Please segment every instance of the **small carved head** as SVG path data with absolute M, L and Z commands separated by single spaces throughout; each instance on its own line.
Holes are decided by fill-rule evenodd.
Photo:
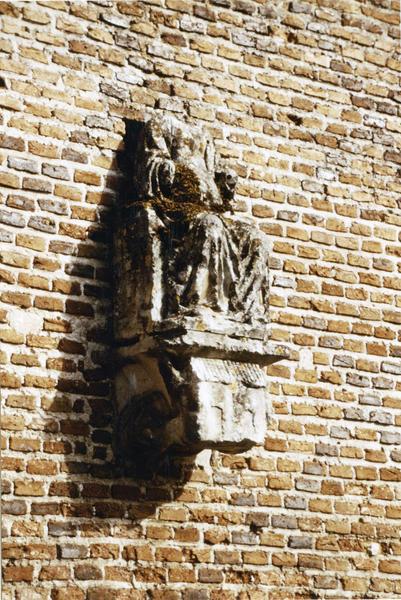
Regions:
M 217 172 L 215 177 L 217 185 L 223 198 L 227 200 L 231 200 L 234 196 L 235 190 L 237 184 L 238 178 L 237 174 L 234 170 L 230 169 L 225 169 L 227 170 Z
M 159 183 L 162 193 L 168 196 L 170 195 L 174 180 L 176 171 L 174 162 L 170 160 L 166 160 L 161 162 L 160 166 L 159 175 Z

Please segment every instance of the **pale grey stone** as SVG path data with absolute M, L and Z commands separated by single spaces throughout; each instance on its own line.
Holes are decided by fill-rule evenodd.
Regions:
M 370 386 L 370 382 L 369 377 L 364 376 L 357 373 L 347 373 L 346 378 L 346 380 L 348 384 L 360 387 L 368 387 Z
M 376 423 L 384 425 L 390 425 L 394 424 L 394 418 L 392 414 L 387 412 L 376 410 L 378 411 L 372 411 L 370 414 L 370 421 Z
M 304 180 L 301 185 L 302 185 L 302 189 L 306 191 L 319 193 L 323 193 L 324 189 L 324 186 L 318 182 L 309 180 L 310 181 Z
M 125 70 L 121 70 L 117 72 L 117 80 L 127 83 L 131 85 L 142 85 L 144 81 L 143 77 L 138 75 L 134 73 L 133 74 L 131 69 L 127 69 Z
M 118 31 L 115 35 L 114 38 L 116 44 L 130 49 L 139 50 L 140 48 L 139 44 L 138 37 L 132 34 L 127 33 Z
M 88 555 L 88 548 L 83 545 L 69 544 L 59 545 L 59 557 L 65 559 L 75 559 L 86 558 Z
M 361 394 L 359 396 L 359 400 L 360 404 L 365 405 L 370 405 L 379 406 L 381 405 L 381 401 L 380 396 L 374 393 L 368 392 L 367 393 Z
M 386 120 L 383 118 L 373 116 L 369 115 L 365 115 L 363 119 L 364 123 L 366 126 L 371 127 L 384 128 L 386 124 Z
M 259 34 L 266 35 L 270 32 L 270 24 L 267 22 L 263 21 L 259 19 L 250 19 L 246 21 L 245 26 L 245 30 L 248 31 L 254 32 Z
M 48 531 L 49 535 L 56 537 L 67 535 L 74 535 L 76 532 L 76 526 L 69 522 L 58 521 L 48 522 Z
M 287 496 L 284 501 L 284 504 L 285 508 L 297 510 L 305 510 L 307 507 L 306 499 L 304 497 L 296 496 Z
M 39 165 L 37 161 L 22 158 L 18 157 L 8 157 L 8 167 L 16 170 L 23 171 L 35 174 L 39 173 Z
M 312 549 L 313 543 L 312 537 L 308 536 L 290 536 L 289 538 L 288 545 L 290 548 L 297 549 Z
M 187 32 L 204 34 L 206 31 L 206 23 L 203 21 L 195 19 L 189 15 L 184 15 L 180 20 L 180 29 Z
M 315 581 L 314 586 L 318 589 L 336 589 L 338 586 L 338 581 L 336 577 L 326 576 L 320 575 L 316 575 L 314 578 Z
M 399 432 L 388 431 L 385 431 L 381 432 L 380 442 L 384 444 L 401 444 L 401 433 Z
M 151 470 L 171 448 L 178 448 L 181 454 L 193 454 L 206 448 L 240 453 L 256 444 L 263 444 L 267 428 L 266 377 L 262 367 L 279 359 L 284 354 L 267 342 L 268 306 L 268 270 L 269 246 L 267 236 L 247 220 L 230 217 L 228 213 L 234 195 L 237 175 L 218 159 L 212 140 L 198 126 L 191 127 L 174 118 L 157 115 L 146 121 L 127 123 L 125 167 L 131 181 L 130 203 L 117 214 L 114 258 L 116 275 L 115 330 L 119 367 L 115 380 L 116 407 L 119 416 L 117 436 L 121 460 L 138 471 Z M 254 496 L 240 495 L 232 499 L 235 503 L 246 506 L 255 504 Z
M 303 323 L 305 327 L 314 329 L 323 330 L 327 329 L 327 321 L 324 319 L 316 317 L 304 317 L 303 319 Z
M 107 95 L 123 101 L 124 100 L 128 100 L 129 98 L 129 93 L 127 89 L 123 88 L 110 84 L 105 83 L 101 83 L 100 86 L 100 90 Z
M 289 10 L 292 12 L 296 13 L 300 13 L 311 14 L 312 10 L 312 6 L 310 4 L 299 2 L 291 2 L 289 6 Z
M 295 517 L 283 515 L 273 515 L 271 518 L 272 527 L 274 528 L 289 529 L 296 529 L 297 527 L 297 518 Z
M 111 131 L 113 130 L 113 125 L 112 121 L 104 116 L 103 117 L 96 115 L 88 115 L 85 119 L 85 125 L 91 128 L 98 128 L 105 129 Z
M 175 97 L 167 97 L 161 96 L 157 102 L 157 106 L 159 109 L 171 111 L 172 112 L 181 113 L 185 112 L 185 103 L 182 99 Z
M 70 176 L 69 172 L 67 168 L 61 165 L 56 165 L 49 163 L 44 163 L 42 166 L 42 173 L 50 177 L 63 180 L 69 180 Z
M 130 56 L 129 56 L 128 60 L 129 64 L 131 64 L 145 73 L 151 73 L 154 69 L 154 62 L 137 55 L 138 54 L 134 54 Z M 122 43 L 121 43 L 121 45 L 127 45 Z
M 318 45 L 320 49 L 329 51 L 333 51 L 335 47 L 333 43 L 325 40 L 319 40 L 319 44 Z
M 214 476 L 214 481 L 216 485 L 237 485 L 238 483 L 238 476 L 231 473 L 216 473 Z
M 273 4 L 270 3 L 264 3 L 259 9 L 259 13 L 263 16 L 267 17 L 269 19 L 273 19 L 277 18 L 277 16 L 278 8 L 271 5 Z M 213 1 L 216 2 L 216 0 Z
M 294 279 L 286 277 L 275 275 L 273 279 L 273 282 L 274 286 L 279 287 L 293 289 L 295 289 L 296 285 L 296 283 Z
M 374 388 L 379 389 L 393 389 L 394 385 L 394 381 L 393 380 L 382 377 L 373 377 L 372 380 L 372 384 Z
M 334 456 L 338 456 L 339 452 L 339 451 L 338 447 L 323 443 L 322 444 L 321 442 L 316 444 L 316 454 L 319 455 Z
M 24 228 L 26 224 L 25 216 L 16 212 L 7 211 L 7 210 L 0 209 L 0 223 L 12 226 Z
M 382 362 L 381 367 L 381 371 L 386 372 L 384 373 L 389 373 L 397 375 L 401 375 L 401 365 L 396 363 Z
M 237 30 L 232 32 L 232 41 L 234 44 L 238 44 L 239 46 L 250 47 L 254 47 L 256 42 L 254 37 L 245 33 L 245 32 L 241 30 Z
M 278 50 L 279 46 L 276 40 L 275 40 L 270 37 L 266 36 L 267 37 L 259 37 L 256 41 L 256 49 L 263 52 L 268 52 L 274 54 L 274 53 L 278 53 Z
M 334 171 L 324 168 L 318 168 L 317 171 L 317 176 L 319 179 L 323 179 L 329 181 L 334 181 L 336 178 L 336 174 Z
M 41 199 L 38 201 L 40 208 L 44 211 L 52 212 L 53 213 L 63 215 L 68 215 L 68 205 L 65 201 L 53 199 L 49 199 Z
M 173 60 L 174 56 L 174 49 L 167 45 L 160 43 L 154 42 L 148 46 L 148 54 L 152 56 L 156 56 L 168 60 Z
M 350 420 L 355 420 L 359 421 L 366 420 L 366 416 L 364 411 L 361 408 L 357 407 L 349 407 L 351 408 L 346 408 L 344 411 L 344 415 L 345 419 Z
M 307 24 L 306 29 L 315 33 L 318 33 L 323 35 L 326 34 L 326 25 L 322 23 L 312 21 Z
M 339 142 L 339 146 L 341 150 L 343 150 L 352 154 L 357 154 L 361 151 L 360 150 L 359 146 L 356 144 L 352 144 L 351 142 L 343 140 Z
M 339 165 L 345 167 L 349 164 L 348 163 L 347 158 L 343 156 L 339 156 L 338 154 L 329 152 L 327 155 L 327 163 L 332 164 Z
M 109 24 L 113 25 L 117 27 L 125 28 L 129 27 L 130 23 L 130 18 L 126 16 L 116 13 L 109 11 L 103 11 L 100 16 L 101 16 L 101 20 Z
M 255 545 L 258 543 L 259 539 L 257 535 L 251 532 L 247 531 L 233 531 L 232 534 L 232 543 L 234 544 Z
M 353 357 L 346 355 L 334 355 L 333 360 L 333 366 L 344 367 L 353 368 L 354 366 L 355 361 L 354 361 Z
M 277 213 L 277 219 L 295 223 L 299 220 L 299 213 L 291 211 L 281 210 L 280 209 Z
M 391 135 L 385 134 L 381 132 L 378 132 L 373 134 L 373 142 L 383 144 L 381 145 L 387 146 L 391 146 L 393 147 L 396 143 L 396 142 L 395 138 Z
M 302 478 L 300 478 L 296 480 L 295 484 L 295 488 L 298 490 L 312 493 L 316 493 L 319 492 L 320 488 L 320 482 L 317 480 Z
M 333 426 L 330 430 L 330 436 L 337 439 L 350 439 L 350 431 L 344 427 L 337 426 Z
M 12 243 L 13 239 L 13 235 L 11 232 L 4 230 L 0 229 L 0 242 L 5 243 Z
M 322 465 L 318 462 L 305 462 L 304 465 L 303 471 L 305 474 L 318 475 L 322 475 L 323 473 L 323 469 Z
M 335 349 L 341 349 L 343 346 L 343 339 L 332 336 L 323 336 L 319 338 L 319 346 L 322 347 L 330 348 Z
M 37 230 L 48 233 L 56 233 L 56 224 L 54 220 L 50 218 L 46 217 L 37 216 L 33 216 L 29 219 L 28 226 Z

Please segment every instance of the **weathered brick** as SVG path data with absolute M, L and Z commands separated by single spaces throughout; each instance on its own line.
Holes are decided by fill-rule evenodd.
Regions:
M 3 577 L 5 582 L 31 582 L 33 578 L 33 566 L 28 566 L 24 567 L 20 566 L 5 566 L 4 573 Z
M 4 395 L 2 450 L 4 507 L 5 551 L 4 593 L 20 600 L 233 600 L 237 597 L 287 599 L 297 595 L 394 597 L 399 594 L 397 485 L 400 481 L 399 410 L 401 338 L 399 176 L 399 61 L 395 52 L 399 19 L 395 3 L 266 3 L 250 0 L 116 2 L 66 3 L 60 1 L 33 3 L 2 2 L 3 133 L 0 138 L 2 148 L 1 249 L 1 378 Z M 239 217 L 255 222 L 270 238 L 272 342 L 289 346 L 290 359 L 268 367 L 269 431 L 263 447 L 234 455 L 215 452 L 192 470 L 189 481 L 174 480 L 175 458 L 165 467 L 171 477 L 136 484 L 112 468 L 112 418 L 109 392 L 111 347 L 109 302 L 113 293 L 109 268 L 113 208 L 120 200 L 120 164 L 126 119 L 140 120 L 155 110 L 206 124 L 225 162 L 235 167 L 240 178 L 234 205 Z
M 69 180 L 70 176 L 68 170 L 65 166 L 61 165 L 57 165 L 50 163 L 43 163 L 42 168 L 42 174 L 43 174 L 52 178 L 65 180 Z

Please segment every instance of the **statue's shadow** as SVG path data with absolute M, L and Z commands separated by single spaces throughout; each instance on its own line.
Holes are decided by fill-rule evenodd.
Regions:
M 139 475 L 137 465 L 143 462 L 146 467 L 147 456 L 138 457 L 135 468 L 122 464 L 111 444 L 105 443 L 100 447 L 107 455 L 106 459 L 87 462 L 82 459 L 78 462 L 72 458 L 65 461 L 64 470 L 69 473 L 69 482 L 70 501 L 63 506 L 63 513 L 69 517 L 87 517 L 103 520 L 116 518 L 121 519 L 125 527 L 136 526 L 142 519 L 153 517 L 161 505 L 170 503 L 180 498 L 184 488 L 192 476 L 194 469 L 200 469 L 195 463 L 196 457 L 181 457 L 170 455 L 164 456 L 157 467 L 140 469 L 143 474 Z M 94 429 L 87 440 L 90 444 L 97 440 L 98 431 Z M 104 526 L 99 523 L 99 527 L 103 530 Z
M 166 456 L 158 467 L 148 468 L 145 475 L 138 475 L 136 470 L 129 467 L 114 463 L 112 467 L 113 481 L 110 487 L 111 501 L 121 517 L 134 521 L 138 521 L 155 515 L 159 506 L 177 500 L 181 495 L 183 489 L 191 478 L 195 464 L 195 457 L 182 457 Z M 102 502 L 93 508 L 97 517 L 108 516 L 103 512 Z M 138 457 L 138 463 L 141 459 L 146 462 L 146 456 Z M 106 506 L 106 513 L 110 509 Z
M 87 292 L 94 294 L 93 311 L 89 314 L 78 315 L 69 329 L 59 318 L 54 320 L 55 331 L 63 327 L 58 349 L 67 370 L 74 361 L 74 371 L 60 373 L 57 379 L 54 399 L 47 402 L 49 414 L 59 415 L 59 423 L 53 418 L 44 433 L 46 443 L 52 451 L 64 453 L 63 472 L 68 475 L 68 483 L 53 482 L 50 494 L 55 497 L 61 494 L 64 498 L 61 509 L 64 516 L 72 519 L 70 531 L 75 531 L 74 518 L 87 518 L 91 521 L 81 523 L 83 532 L 93 527 L 106 534 L 110 527 L 108 519 L 120 518 L 127 528 L 135 529 L 142 519 L 154 516 L 161 505 L 176 500 L 191 477 L 194 469 L 195 457 L 182 457 L 165 454 L 156 466 L 145 453 L 136 457 L 136 470 L 128 465 L 125 457 L 119 455 L 117 433 L 118 419 L 113 402 L 114 358 L 115 351 L 112 330 L 113 298 L 113 233 L 117 204 L 123 203 L 132 192 L 129 172 L 124 167 L 125 148 L 123 142 L 115 155 L 121 173 L 116 177 L 114 168 L 107 179 L 100 203 L 106 207 L 95 226 L 90 228 L 87 240 L 78 244 L 69 261 L 69 275 L 73 286 L 76 278 L 83 277 L 82 257 L 95 255 L 99 262 L 99 270 L 103 270 L 104 287 L 87 286 Z M 34 510 L 41 511 L 53 510 L 52 503 Z M 64 409 L 72 412 L 73 418 L 63 416 Z M 116 202 L 112 194 L 108 190 L 115 191 Z
M 87 345 L 78 346 L 84 357 L 79 366 L 83 381 L 70 375 L 59 391 L 87 396 L 87 403 L 76 404 L 80 413 L 90 406 L 89 422 L 81 430 L 74 424 L 74 431 L 91 436 L 85 449 L 93 460 L 89 465 L 79 462 L 81 478 L 76 502 L 88 516 L 104 519 L 117 518 L 135 522 L 155 514 L 159 505 L 194 497 L 185 484 L 196 478 L 194 453 L 205 448 L 228 452 L 242 452 L 263 440 L 266 432 L 266 413 L 264 399 L 266 376 L 262 367 L 284 357 L 268 344 L 266 333 L 268 302 L 268 237 L 250 223 L 225 216 L 234 196 L 236 177 L 216 159 L 211 138 L 199 142 L 200 131 L 189 131 L 176 119 L 161 120 L 156 118 L 147 122 L 125 120 L 126 135 L 114 159 L 120 173 L 107 179 L 105 189 L 114 191 L 101 222 L 102 229 L 90 232 L 92 247 L 77 249 L 84 259 L 102 245 L 106 252 L 97 259 L 110 268 L 103 278 L 109 284 L 107 302 L 97 304 L 97 311 L 88 303 L 68 303 L 70 308 L 103 324 L 98 328 L 83 320 L 77 334 L 86 335 Z M 103 344 L 104 352 L 98 353 L 97 344 Z M 100 265 L 95 274 L 103 275 Z

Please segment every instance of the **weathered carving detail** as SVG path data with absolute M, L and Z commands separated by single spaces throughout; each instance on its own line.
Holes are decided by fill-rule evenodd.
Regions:
M 189 228 L 188 234 L 175 262 L 176 272 L 180 278 L 177 284 L 177 296 L 179 305 L 195 310 L 200 307 L 207 307 L 232 319 L 249 322 L 255 321 L 267 317 L 268 297 L 268 274 L 267 263 L 268 249 L 266 236 L 248 224 L 237 221 L 230 221 L 218 215 L 203 213 L 195 217 Z
M 283 358 L 283 352 L 267 343 L 268 303 L 268 237 L 251 223 L 236 219 L 228 213 L 236 184 L 236 173 L 218 163 L 212 141 L 199 128 L 186 126 L 172 118 L 154 117 L 145 123 L 133 123 L 128 130 L 127 145 L 132 190 L 128 202 L 120 209 L 116 232 L 115 265 L 117 286 L 115 324 L 119 368 L 116 378 L 116 401 L 119 418 L 119 439 L 121 451 L 128 460 L 139 466 L 138 457 L 146 454 L 148 465 L 154 465 L 167 450 L 192 454 L 206 447 L 236 452 L 263 442 L 266 426 L 265 376 L 262 366 Z

